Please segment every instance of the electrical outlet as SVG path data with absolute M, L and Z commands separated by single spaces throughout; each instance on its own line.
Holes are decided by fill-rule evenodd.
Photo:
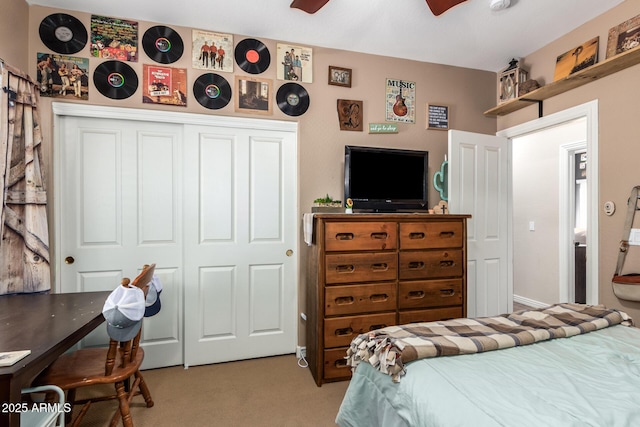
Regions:
M 296 351 L 296 356 L 298 359 L 305 358 L 306 356 L 306 347 L 304 346 L 297 346 Z

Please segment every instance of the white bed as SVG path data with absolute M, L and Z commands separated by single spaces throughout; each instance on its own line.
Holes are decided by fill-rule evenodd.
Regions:
M 395 384 L 389 375 L 382 374 L 368 363 L 360 363 L 354 373 L 335 422 L 342 427 L 384 426 L 465 427 L 505 426 L 509 427 L 586 426 L 615 427 L 640 426 L 640 329 L 621 325 L 617 325 L 573 337 L 556 339 L 523 346 L 472 354 L 421 359 L 406 364 L 406 374 Z

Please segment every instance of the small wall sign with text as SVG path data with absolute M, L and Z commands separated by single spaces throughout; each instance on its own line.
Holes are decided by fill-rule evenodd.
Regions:
M 444 130 L 449 130 L 449 107 L 442 105 L 433 105 L 429 104 L 427 107 L 427 129 Z
M 381 134 L 398 133 L 398 124 L 380 123 L 369 123 L 369 134 Z

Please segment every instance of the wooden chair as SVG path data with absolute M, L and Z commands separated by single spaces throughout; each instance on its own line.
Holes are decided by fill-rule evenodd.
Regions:
M 130 412 L 130 403 L 135 395 L 142 394 L 147 406 L 151 408 L 154 404 L 147 386 L 139 369 L 144 357 L 144 351 L 139 345 L 142 327 L 136 336 L 130 341 L 120 342 L 110 338 L 109 348 L 95 348 L 81 349 L 69 354 L 61 356 L 36 378 L 33 385 L 54 384 L 67 392 L 67 400 L 71 405 L 82 404 L 82 408 L 72 423 L 72 427 L 77 427 L 93 402 L 118 399 L 120 408 L 115 413 L 109 426 L 116 427 L 121 416 L 124 427 L 133 427 L 132 418 Z M 82 399 L 76 399 L 76 390 L 80 388 L 100 384 L 115 384 L 115 395 L 101 396 Z M 131 284 L 140 288 L 144 291 L 145 297 L 155 269 L 155 264 L 144 266 L 143 271 L 135 278 Z M 130 282 L 129 278 L 124 278 L 121 282 L 123 286 L 129 286 Z M 135 378 L 133 384 L 129 384 L 132 377 Z

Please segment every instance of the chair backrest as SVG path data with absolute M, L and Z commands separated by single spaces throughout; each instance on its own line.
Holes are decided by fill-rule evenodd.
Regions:
M 123 367 L 135 359 L 138 351 L 142 328 L 141 328 L 132 340 L 124 342 L 119 342 L 113 339 L 110 340 L 105 367 L 105 375 L 110 375 L 113 371 L 118 353 L 120 353 L 120 367 Z M 127 278 L 121 279 L 121 285 L 127 287 L 131 285 L 138 287 L 143 290 L 145 297 L 146 297 L 151 280 L 152 280 L 156 264 L 144 265 L 141 272 L 132 282 Z

